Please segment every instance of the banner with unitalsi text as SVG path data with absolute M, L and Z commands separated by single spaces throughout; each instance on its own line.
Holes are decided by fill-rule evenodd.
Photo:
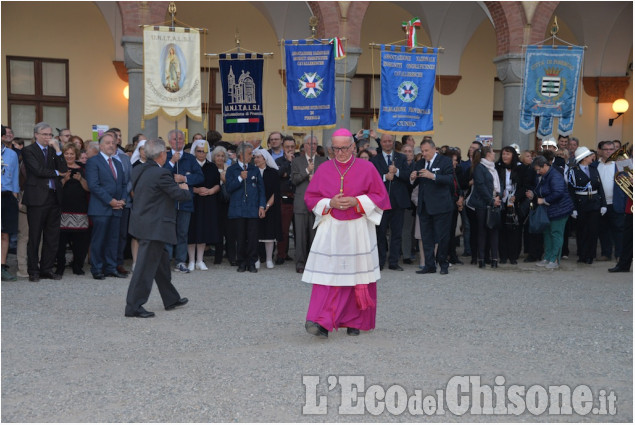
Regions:
M 399 134 L 419 135 L 433 130 L 433 98 L 437 61 L 437 49 L 430 49 L 433 53 L 425 53 L 407 52 L 405 46 L 390 46 L 388 51 L 382 44 L 381 49 L 381 100 L 378 127 L 378 131 Z
M 287 102 L 287 124 L 290 129 L 323 128 L 334 128 L 336 123 L 335 94 L 335 63 L 333 46 L 320 43 L 310 44 L 314 41 L 298 40 L 285 42 L 286 74 Z
M 551 136 L 553 131 L 553 117 L 558 118 L 558 133 L 562 135 L 568 135 L 572 133 L 573 129 L 579 81 L 583 58 L 584 48 L 579 46 L 528 46 L 525 57 L 525 67 L 522 98 L 522 106 L 520 118 L 520 132 L 527 134 L 534 132 L 535 128 L 535 117 L 539 117 L 537 136 L 542 139 Z
M 161 112 L 171 118 L 177 119 L 185 115 L 200 121 L 202 117 L 201 108 L 200 34 L 198 29 L 161 26 L 146 26 L 144 30 L 144 118 L 149 119 Z
M 264 131 L 263 98 L 262 94 L 263 74 L 263 64 L 264 60 L 262 54 L 220 54 L 219 59 L 219 68 L 223 98 L 223 133 L 251 133 Z

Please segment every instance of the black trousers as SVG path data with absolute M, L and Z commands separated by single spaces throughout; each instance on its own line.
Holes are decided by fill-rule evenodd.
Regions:
M 376 227 L 378 246 L 378 254 L 380 267 L 384 265 L 388 255 L 388 265 L 398 265 L 401 249 L 404 218 L 404 209 L 398 207 L 383 212 L 382 218 L 379 226 Z M 388 245 L 387 235 L 389 227 L 390 229 L 390 242 Z
M 237 218 L 229 220 L 230 224 L 234 228 L 237 244 L 237 262 L 239 266 L 245 266 L 254 265 L 258 258 L 258 242 L 259 220 L 258 218 Z
M 633 253 L 633 214 L 624 214 L 624 231 L 622 240 L 621 255 L 617 264 L 620 267 L 626 269 L 630 269 L 632 261 Z
M 179 293 L 171 282 L 170 259 L 167 251 L 165 242 L 140 239 L 136 265 L 129 286 L 127 296 L 125 314 L 134 314 L 147 302 L 151 292 L 153 280 L 156 282 L 165 308 L 181 299 Z
M 74 274 L 82 270 L 88 251 L 90 240 L 90 232 L 88 229 L 84 231 L 67 231 L 63 230 L 60 232 L 59 243 L 57 254 L 57 271 L 62 272 L 57 274 L 63 274 L 64 268 L 66 264 L 66 259 L 65 257 L 67 244 L 70 243 L 73 255 L 73 260 L 72 267 Z
M 449 247 L 450 231 L 450 227 L 452 212 L 431 215 L 426 212 L 425 209 L 419 214 L 421 235 L 425 258 L 425 267 L 429 269 L 436 269 L 434 247 L 436 241 L 438 243 L 436 255 L 436 262 L 442 267 L 448 267 L 448 261 L 447 256 Z
M 55 191 L 49 189 L 47 199 L 43 205 L 39 206 L 27 206 L 27 217 L 29 228 L 29 238 L 27 246 L 27 268 L 29 275 L 38 275 L 41 273 L 52 273 L 59 244 L 61 209 Z M 39 247 L 42 240 L 42 248 L 41 259 L 39 253 Z
M 505 218 L 503 215 L 503 222 L 501 225 L 499 232 L 499 253 L 501 262 L 508 261 L 506 260 L 515 261 L 518 259 L 520 253 L 522 233 L 522 227 L 518 225 L 508 225 L 503 223 Z
M 578 249 L 578 258 L 582 261 L 595 259 L 597 246 L 600 222 L 601 215 L 599 210 L 593 211 L 579 211 L 578 214 L 576 226 L 576 238 Z
M 470 234 L 470 247 L 472 263 L 476 263 L 478 256 L 478 243 L 479 227 L 478 223 L 477 214 L 475 210 L 467 208 L 467 217 L 469 222 Z
M 456 251 L 457 246 L 460 241 L 460 237 L 455 237 L 455 230 L 457 225 L 458 217 L 459 213 L 458 208 L 455 208 L 453 212 L 449 230 L 450 234 L 449 246 L 448 251 L 448 260 L 451 262 L 455 262 L 458 258 Z
M 499 245 L 499 229 L 490 229 L 486 227 L 487 209 L 483 208 L 477 208 L 476 212 L 478 227 L 478 259 L 481 260 L 488 258 L 486 250 L 486 244 L 489 243 L 489 258 L 496 261 L 499 257 L 498 243 Z

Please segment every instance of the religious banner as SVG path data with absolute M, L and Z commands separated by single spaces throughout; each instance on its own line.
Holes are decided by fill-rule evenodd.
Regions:
M 332 45 L 319 43 L 315 44 L 309 44 L 304 40 L 285 42 L 287 103 L 287 124 L 290 129 L 323 128 L 334 128 L 336 123 L 335 94 L 335 70 L 334 49 Z
M 381 45 L 381 102 L 378 126 L 378 130 L 385 133 L 398 134 L 420 135 L 433 129 L 433 97 L 437 59 L 437 49 L 434 49 L 432 54 L 426 53 L 407 53 L 405 46 L 390 46 L 391 51 L 386 51 Z M 394 51 L 398 47 L 400 51 Z
M 187 114 L 191 119 L 202 120 L 201 106 L 200 35 L 197 29 L 161 26 L 145 26 L 144 31 L 144 118 L 149 119 L 161 112 L 171 118 L 177 119 Z
M 263 56 L 259 54 L 219 54 L 219 68 L 223 97 L 223 125 L 224 133 L 251 133 L 264 131 L 264 123 L 262 89 L 263 79 Z
M 568 135 L 572 133 L 573 129 L 579 81 L 584 52 L 583 47 L 575 46 L 528 46 L 525 58 L 525 68 L 522 99 L 522 106 L 520 118 L 520 131 L 525 134 L 533 133 L 535 126 L 535 117 L 539 117 L 537 136 L 542 139 L 551 136 L 553 132 L 553 117 L 558 118 L 558 133 L 562 135 Z

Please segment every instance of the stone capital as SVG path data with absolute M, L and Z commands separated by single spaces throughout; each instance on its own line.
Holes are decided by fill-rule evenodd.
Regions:
M 523 55 L 516 53 L 511 53 L 509 54 L 502 55 L 493 59 L 497 69 L 497 75 L 500 81 L 505 85 L 516 85 L 521 83 L 522 79 L 522 67 Z
M 346 48 L 346 57 L 338 60 L 335 62 L 336 77 L 340 77 L 351 78 L 355 76 L 358 64 L 359 58 L 362 52 L 362 48 L 351 47 Z
M 124 61 L 125 65 L 128 70 L 135 69 L 139 69 L 143 68 L 143 38 L 134 36 L 123 36 L 122 39 L 122 45 L 124 48 Z

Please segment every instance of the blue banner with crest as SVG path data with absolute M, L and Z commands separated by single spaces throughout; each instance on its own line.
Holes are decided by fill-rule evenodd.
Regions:
M 408 53 L 405 46 L 391 46 L 388 52 L 382 44 L 381 49 L 381 101 L 378 127 L 379 131 L 395 134 L 401 134 L 418 135 L 433 130 L 433 98 L 437 60 L 437 49 L 430 49 L 434 53 Z
M 520 132 L 527 134 L 532 133 L 535 128 L 535 117 L 539 117 L 537 136 L 542 139 L 551 136 L 553 132 L 553 117 L 558 118 L 558 133 L 562 135 L 568 135 L 572 133 L 573 129 L 579 81 L 583 58 L 584 48 L 577 46 L 528 46 L 525 58 L 525 68 L 520 121 Z
M 291 128 L 301 129 L 309 127 L 316 128 L 334 128 L 336 123 L 335 94 L 335 63 L 333 45 L 318 43 L 309 45 L 306 40 L 290 40 L 285 43 L 286 71 L 287 105 L 287 125 Z

